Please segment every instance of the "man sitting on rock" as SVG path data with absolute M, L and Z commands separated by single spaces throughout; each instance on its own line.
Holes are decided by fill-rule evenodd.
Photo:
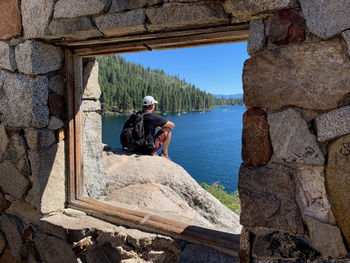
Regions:
M 153 113 L 155 106 L 158 102 L 151 96 L 146 96 L 143 100 L 143 114 L 145 137 L 146 141 L 148 145 L 154 144 L 155 148 L 150 154 L 155 155 L 159 149 L 163 144 L 163 149 L 160 155 L 158 155 L 169 159 L 168 152 L 168 147 L 170 143 L 171 137 L 171 132 L 175 125 L 174 123 L 166 120 L 157 114 Z M 158 128 L 159 130 L 155 135 L 155 129 Z

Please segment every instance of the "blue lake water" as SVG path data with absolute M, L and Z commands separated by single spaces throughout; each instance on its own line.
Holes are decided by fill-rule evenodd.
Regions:
M 200 112 L 190 112 L 179 115 L 175 114 L 168 114 L 162 117 L 175 123 L 176 126 L 172 134 L 172 139 L 168 151 L 171 160 L 182 166 L 198 183 L 205 182 L 209 184 L 219 181 L 229 193 L 237 190 L 238 180 L 238 172 L 241 162 L 241 144 L 242 122 L 242 116 L 245 110 L 245 106 L 224 106 L 222 107 L 215 107 L 212 111 Z M 102 141 L 114 148 L 121 148 L 119 138 L 122 127 L 128 117 L 119 115 L 117 116 L 103 116 Z

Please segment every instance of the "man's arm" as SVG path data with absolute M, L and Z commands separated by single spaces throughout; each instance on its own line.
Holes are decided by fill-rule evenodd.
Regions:
M 168 132 L 172 131 L 172 130 L 175 126 L 176 125 L 172 122 L 171 121 L 167 121 L 162 127 L 158 127 L 158 129 L 164 132 Z
M 168 128 L 172 129 L 176 126 L 175 125 L 173 122 L 169 121 L 167 121 L 166 124 L 161 127 L 162 128 Z

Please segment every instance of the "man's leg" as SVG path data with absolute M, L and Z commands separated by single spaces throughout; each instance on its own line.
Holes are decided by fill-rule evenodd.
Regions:
M 172 129 L 167 127 L 165 127 L 160 130 L 164 132 L 165 133 L 167 133 L 167 135 L 164 141 L 163 142 L 163 148 L 162 152 L 166 154 L 167 154 L 169 143 L 170 145 L 171 137 L 171 133 Z
M 162 131 L 163 130 L 159 130 L 155 136 L 155 142 L 154 140 L 155 147 L 151 154 L 152 155 L 156 154 L 156 153 L 161 147 L 166 139 L 167 135 L 168 135 L 167 133 Z
M 171 138 L 171 130 L 173 129 L 166 127 L 165 127 L 158 131 L 155 137 L 155 148 L 151 154 L 152 155 L 154 155 L 160 148 L 163 144 L 163 148 L 162 153 L 166 154 L 167 155 L 168 146 L 169 146 Z

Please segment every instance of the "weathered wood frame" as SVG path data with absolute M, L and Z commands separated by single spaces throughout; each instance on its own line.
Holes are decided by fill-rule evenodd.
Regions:
M 65 54 L 66 68 L 66 78 L 68 125 L 68 207 L 84 210 L 90 214 L 118 224 L 163 234 L 193 242 L 210 245 L 230 255 L 237 256 L 239 251 L 239 236 L 231 234 L 189 225 L 146 213 L 122 208 L 91 199 L 83 197 L 83 191 L 82 128 L 80 107 L 82 100 L 83 83 L 82 58 L 94 56 L 169 49 L 208 45 L 247 41 L 250 27 L 246 24 L 229 26 L 163 33 L 138 35 L 115 38 L 82 41 L 78 42 L 74 41 L 70 42 L 65 41 L 58 43 L 66 48 Z

